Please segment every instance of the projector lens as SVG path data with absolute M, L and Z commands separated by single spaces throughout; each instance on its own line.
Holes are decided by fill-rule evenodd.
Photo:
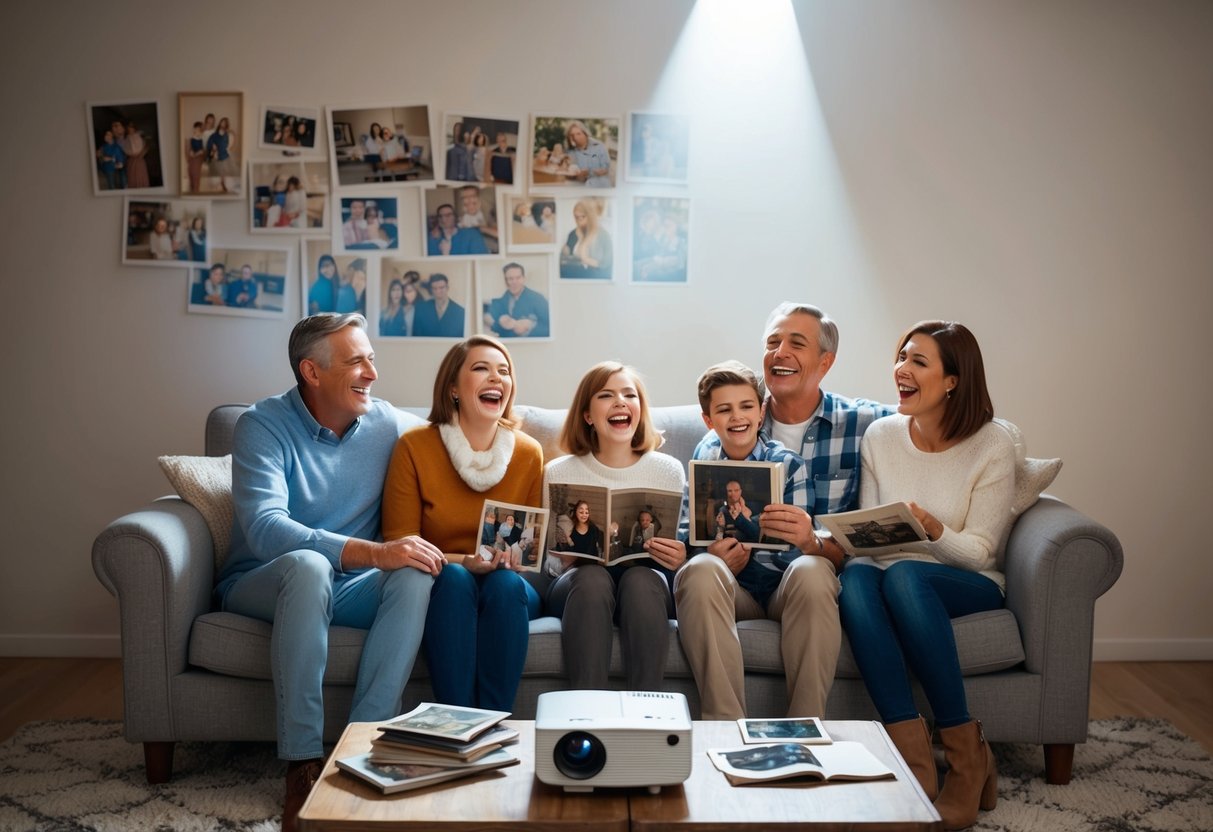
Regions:
M 606 754 L 604 746 L 598 738 L 586 732 L 572 732 L 563 736 L 557 743 L 553 751 L 555 767 L 568 778 L 580 780 L 591 778 L 602 770 L 606 761 Z

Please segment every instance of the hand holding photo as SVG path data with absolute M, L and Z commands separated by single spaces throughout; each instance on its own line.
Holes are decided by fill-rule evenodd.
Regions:
M 484 561 L 497 561 L 500 568 L 509 568 L 519 571 L 540 571 L 543 563 L 548 515 L 548 509 L 485 500 L 480 520 L 482 531 L 477 553 Z
M 900 551 L 908 544 L 927 542 L 929 538 L 924 528 L 911 512 L 907 503 L 899 502 L 856 511 L 817 516 L 818 521 L 850 555 L 876 555 Z
M 761 525 L 762 510 L 769 505 L 783 502 L 784 466 L 778 462 L 727 460 L 692 460 L 689 464 L 689 506 L 692 546 L 705 546 L 727 537 L 735 538 L 744 545 L 773 550 L 786 550 L 791 547 L 784 541 L 763 535 Z

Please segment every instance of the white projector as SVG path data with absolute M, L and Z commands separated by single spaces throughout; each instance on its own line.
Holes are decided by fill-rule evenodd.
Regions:
M 588 792 L 598 787 L 646 787 L 655 794 L 662 786 L 682 783 L 690 776 L 692 765 L 692 724 L 685 695 L 678 693 L 628 691 L 573 690 L 548 692 L 538 695 L 535 725 L 535 774 L 541 782 L 561 786 L 568 792 Z

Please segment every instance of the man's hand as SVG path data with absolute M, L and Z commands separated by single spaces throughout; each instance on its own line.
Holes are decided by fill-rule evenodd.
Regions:
M 676 539 L 655 537 L 648 541 L 645 545 L 649 555 L 655 562 L 675 572 L 686 560 L 686 549 L 684 544 Z
M 737 575 L 746 566 L 750 558 L 750 550 L 734 538 L 722 538 L 711 543 L 707 548 L 708 553 L 714 555 L 722 560 L 730 570 L 733 575 Z
M 409 567 L 437 576 L 446 562 L 446 558 L 438 548 L 422 537 L 415 535 L 379 544 L 381 551 L 376 561 L 380 569 L 388 570 Z

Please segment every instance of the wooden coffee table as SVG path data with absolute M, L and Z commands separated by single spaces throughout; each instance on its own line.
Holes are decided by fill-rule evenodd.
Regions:
M 731 832 L 742 830 L 903 830 L 937 830 L 943 828 L 938 814 L 903 761 L 880 723 L 859 721 L 825 721 L 826 730 L 834 739 L 859 741 L 895 773 L 896 780 L 805 785 L 733 786 L 712 764 L 706 753 L 709 748 L 728 748 L 743 745 L 736 722 L 705 721 L 693 723 L 693 773 L 682 786 L 666 788 L 658 796 L 637 791 L 630 794 L 630 829 L 634 832 Z
M 302 832 L 380 832 L 384 830 L 438 830 L 442 832 L 481 832 L 487 828 L 536 832 L 628 832 L 735 832 L 747 830 L 937 830 L 942 827 L 938 815 L 878 722 L 826 721 L 826 728 L 835 739 L 860 741 L 896 773 L 896 780 L 821 785 L 731 786 L 706 756 L 707 749 L 742 745 L 735 722 L 694 722 L 692 775 L 685 783 L 650 796 L 645 789 L 605 790 L 572 794 L 538 782 L 534 775 L 534 722 L 508 720 L 520 732 L 520 742 L 512 747 L 521 760 L 519 765 L 389 796 L 335 768 L 335 758 L 367 752 L 377 731 L 373 722 L 348 725 L 298 818 Z
M 393 795 L 383 795 L 379 790 L 336 768 L 335 758 L 368 752 L 371 739 L 379 734 L 374 723 L 350 723 L 326 763 L 322 775 L 299 813 L 299 828 L 304 832 L 380 832 L 384 830 L 436 830 L 440 832 L 481 832 L 488 827 L 533 832 L 564 832 L 573 828 L 587 832 L 628 832 L 628 791 L 604 791 L 587 794 L 567 794 L 560 788 L 539 783 L 534 776 L 534 721 L 508 720 L 507 724 L 519 729 L 520 742 L 509 747 L 522 761 L 517 765 Z

